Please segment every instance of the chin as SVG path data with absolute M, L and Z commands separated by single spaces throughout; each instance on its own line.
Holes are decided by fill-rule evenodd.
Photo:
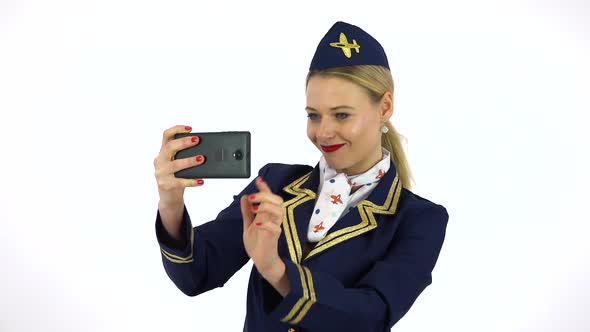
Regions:
M 328 165 L 332 168 L 336 170 L 348 169 L 352 166 L 347 163 L 342 161 L 334 160 L 338 158 L 333 158 L 328 155 L 323 154 Z

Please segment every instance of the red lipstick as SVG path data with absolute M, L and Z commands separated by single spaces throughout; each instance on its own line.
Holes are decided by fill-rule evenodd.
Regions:
M 329 146 L 321 145 L 322 150 L 325 152 L 333 152 L 337 150 L 341 147 L 345 145 L 343 144 L 338 144 L 336 145 L 331 145 Z

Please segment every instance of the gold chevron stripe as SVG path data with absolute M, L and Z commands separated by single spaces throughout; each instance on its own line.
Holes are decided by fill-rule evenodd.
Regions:
M 190 253 L 188 256 L 184 257 L 174 255 L 163 249 L 161 249 L 161 251 L 164 257 L 170 261 L 171 261 L 175 263 L 188 263 L 193 262 L 194 234 L 194 230 L 191 226 L 190 243 Z
M 283 203 L 283 220 L 282 224 L 291 260 L 296 263 L 300 263 L 302 258 L 302 250 L 297 231 L 294 215 L 294 209 L 298 206 L 312 199 L 315 199 L 316 195 L 313 191 L 307 189 L 299 188 L 300 185 L 309 179 L 311 171 L 283 188 L 283 190 L 295 196 L 295 197 Z
M 291 323 L 292 324 L 298 324 L 303 318 L 307 313 L 311 307 L 316 301 L 315 290 L 314 291 L 313 281 L 312 277 L 311 272 L 308 268 L 304 266 L 305 271 L 308 279 L 308 285 L 310 289 L 310 293 L 311 297 L 310 298 L 306 303 L 303 308 L 298 315 Z
M 303 293 L 302 297 L 297 301 L 291 310 L 285 317 L 281 319 L 282 322 L 287 323 L 288 323 L 306 301 L 309 297 L 307 285 L 302 268 L 299 264 L 295 264 L 299 272 Z
M 193 262 L 193 259 L 191 258 L 188 260 L 180 260 L 170 257 L 168 253 L 163 250 L 162 249 L 162 253 L 165 258 L 170 261 L 175 263 L 186 264 L 184 263 L 189 263 Z
M 317 254 L 335 245 L 369 231 L 377 227 L 376 218 L 375 220 L 374 214 L 394 214 L 396 210 L 402 186 L 399 180 L 399 176 L 397 174 L 393 182 L 383 205 L 377 205 L 370 201 L 366 200 L 361 201 L 358 205 L 358 209 L 361 220 L 359 224 L 347 227 L 329 234 L 322 239 L 309 253 L 304 259 L 304 261 Z

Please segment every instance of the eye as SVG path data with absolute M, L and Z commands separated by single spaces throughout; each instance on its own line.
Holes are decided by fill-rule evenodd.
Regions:
M 314 113 L 308 113 L 307 116 L 310 120 L 315 120 L 319 117 L 318 114 Z
M 348 113 L 344 113 L 340 112 L 341 113 L 336 113 L 336 118 L 341 119 L 345 119 L 350 116 L 349 115 Z

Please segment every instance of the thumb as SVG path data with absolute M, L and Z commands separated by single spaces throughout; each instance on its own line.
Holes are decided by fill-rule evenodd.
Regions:
M 253 213 L 251 209 L 251 205 L 248 199 L 248 195 L 243 195 L 240 200 L 241 212 L 243 220 L 243 231 L 246 232 L 246 231 L 252 222 L 254 218 Z

